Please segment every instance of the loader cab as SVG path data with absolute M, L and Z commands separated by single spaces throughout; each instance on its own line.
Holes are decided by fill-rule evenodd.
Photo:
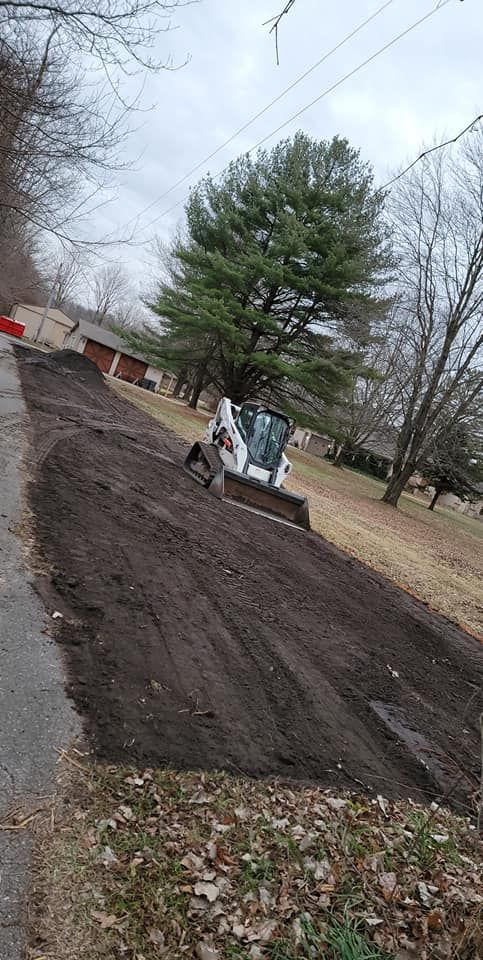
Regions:
M 236 425 L 247 447 L 250 460 L 256 465 L 266 469 L 273 469 L 278 466 L 289 437 L 290 427 L 290 420 L 282 414 L 265 407 L 250 402 L 242 405 L 236 421 Z

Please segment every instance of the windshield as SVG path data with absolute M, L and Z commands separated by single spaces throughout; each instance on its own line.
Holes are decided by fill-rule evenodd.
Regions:
M 249 405 L 244 405 L 241 409 L 237 421 L 237 427 L 244 441 L 246 442 L 247 435 L 249 434 L 252 421 L 257 412 L 257 408 Z
M 252 407 L 247 442 L 250 458 L 258 464 L 272 467 L 278 464 L 286 443 L 287 423 L 282 417 L 268 411 L 254 412 Z

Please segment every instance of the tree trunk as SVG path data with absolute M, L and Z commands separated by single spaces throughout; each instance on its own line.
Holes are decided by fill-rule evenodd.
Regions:
M 195 374 L 191 383 L 191 390 L 190 394 L 189 405 L 192 409 L 196 409 L 199 398 L 204 386 L 206 370 L 206 362 L 202 362 L 199 366 Z
M 436 504 L 442 492 L 442 488 L 440 487 L 436 487 L 435 489 L 435 493 L 428 508 L 429 510 L 433 511 Z
M 197 408 L 198 401 L 203 388 L 203 381 L 199 382 L 197 377 L 192 387 L 189 402 L 189 407 L 193 409 Z
M 187 373 L 186 368 L 182 368 L 178 374 L 176 384 L 173 391 L 173 397 L 178 398 L 181 392 L 187 381 Z
M 398 501 L 410 477 L 414 471 L 415 467 L 413 461 L 409 461 L 399 470 L 394 472 L 388 483 L 386 490 L 381 500 L 397 508 Z
M 345 452 L 345 447 L 342 443 L 341 445 L 339 445 L 335 456 L 333 462 L 333 466 L 340 468 L 342 468 L 343 464 L 343 459 Z

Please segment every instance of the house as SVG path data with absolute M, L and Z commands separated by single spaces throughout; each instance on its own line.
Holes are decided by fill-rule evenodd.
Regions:
M 65 341 L 64 347 L 78 351 L 91 359 L 103 373 L 132 383 L 143 380 L 151 380 L 155 385 L 154 390 L 159 390 L 173 383 L 173 375 L 168 371 L 164 371 L 150 365 L 146 358 L 132 350 L 121 338 L 111 331 L 86 321 L 82 320 L 76 322 Z
M 45 313 L 45 307 L 18 303 L 14 304 L 10 312 L 10 316 L 14 321 L 25 324 L 24 337 L 29 340 L 41 343 L 54 349 L 62 349 L 65 344 L 65 339 L 71 332 L 75 324 L 62 310 L 55 308 L 49 308 Z
M 473 500 L 462 500 L 456 495 L 452 493 L 445 493 L 441 495 L 437 502 L 438 506 L 445 507 L 452 509 L 471 518 L 483 520 L 483 484 L 478 484 L 476 488 L 479 495 Z M 434 493 L 434 488 L 429 485 L 424 492 L 431 497 Z
M 333 445 L 334 441 L 333 439 L 314 432 L 309 430 L 305 430 L 301 428 L 296 428 L 290 439 L 290 444 L 300 449 L 313 454 L 317 456 L 324 457 Z

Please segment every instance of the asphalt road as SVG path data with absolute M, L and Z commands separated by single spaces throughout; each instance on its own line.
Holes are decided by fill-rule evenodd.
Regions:
M 22 485 L 27 480 L 29 421 L 22 395 L 11 339 L 0 333 L 0 819 L 17 802 L 52 792 L 57 751 L 79 733 L 79 722 L 65 695 L 63 671 L 55 641 L 43 631 L 52 621 L 33 588 L 32 579 L 25 562 L 24 548 L 18 529 L 23 509 Z M 21 960 L 24 946 L 23 910 L 29 882 L 31 839 L 27 831 L 12 833 L 0 831 L 0 960 Z

